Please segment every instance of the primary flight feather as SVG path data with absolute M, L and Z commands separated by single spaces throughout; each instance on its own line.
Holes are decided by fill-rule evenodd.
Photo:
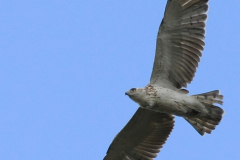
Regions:
M 165 143 L 173 128 L 174 124 L 174 115 L 180 116 L 187 120 L 196 130 L 201 135 L 212 132 L 221 120 L 224 112 L 220 107 L 214 105 L 215 103 L 222 104 L 223 97 L 218 90 L 192 96 L 188 95 L 188 91 L 182 88 L 187 86 L 192 80 L 201 57 L 201 52 L 204 48 L 205 28 L 205 22 L 207 18 L 206 13 L 208 9 L 208 0 L 168 0 L 165 11 L 164 16 L 158 31 L 155 57 L 152 74 L 148 86 L 141 88 L 133 88 L 125 93 L 127 95 L 140 106 L 137 111 L 128 123 L 118 134 L 114 139 L 108 150 L 104 160 L 151 160 L 156 157 L 164 143 Z

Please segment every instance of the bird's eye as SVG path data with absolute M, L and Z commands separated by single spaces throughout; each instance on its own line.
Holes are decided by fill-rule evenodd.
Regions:
M 131 92 L 135 92 L 136 90 L 136 88 L 134 88 L 130 89 Z

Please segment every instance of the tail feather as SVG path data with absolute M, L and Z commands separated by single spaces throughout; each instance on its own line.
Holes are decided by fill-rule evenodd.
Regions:
M 215 90 L 213 91 L 201 94 L 193 95 L 193 96 L 199 100 L 199 101 L 203 103 L 212 104 L 216 103 L 222 105 L 223 103 L 223 95 L 221 95 L 219 90 Z
M 202 121 L 200 119 L 196 118 L 189 118 L 185 117 L 185 121 L 186 119 L 194 128 L 200 135 L 205 135 L 203 134 L 208 133 L 210 134 L 212 130 L 216 129 L 215 128 L 215 125 L 209 123 L 210 124 L 207 124 L 208 122 Z M 207 125 L 205 125 L 206 123 Z
M 221 104 L 221 105 L 223 104 L 222 99 L 223 101 L 223 96 L 221 95 L 219 90 L 214 90 L 216 91 L 213 91 L 201 94 L 193 95 L 196 99 L 198 99 L 201 103 L 205 105 L 206 109 L 207 109 L 209 114 L 207 116 L 203 117 L 200 116 L 196 117 L 185 117 L 185 118 L 197 131 L 200 135 L 205 135 L 203 134 L 208 133 L 210 134 L 216 127 L 220 122 L 224 113 L 224 110 L 219 107 L 214 105 L 214 103 Z

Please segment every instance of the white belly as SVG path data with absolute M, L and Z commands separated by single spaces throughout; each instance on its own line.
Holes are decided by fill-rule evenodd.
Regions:
M 170 114 L 178 115 L 179 116 L 183 116 L 190 112 L 194 109 L 198 108 L 202 108 L 203 106 L 200 102 L 193 97 L 190 96 L 186 94 L 181 93 L 165 88 L 159 87 L 155 87 L 154 85 L 154 92 L 150 91 L 151 92 L 147 92 L 147 97 L 148 105 L 146 106 L 145 107 L 152 110 Z

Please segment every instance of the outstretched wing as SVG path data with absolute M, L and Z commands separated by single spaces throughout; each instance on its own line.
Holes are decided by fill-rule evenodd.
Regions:
M 205 22 L 207 18 L 206 13 L 208 9 L 207 0 L 168 0 L 165 11 L 164 16 L 159 29 L 157 39 L 155 59 L 152 73 L 150 83 L 155 84 L 162 86 L 168 86 L 172 85 L 178 88 L 185 87 L 191 82 L 193 78 L 199 63 L 202 51 L 205 44 L 204 42 L 205 34 Z
M 110 146 L 104 159 L 105 160 L 151 160 L 156 157 L 172 130 L 174 125 L 174 117 L 171 115 L 152 111 L 141 108 L 139 108 L 132 118 L 122 130 L 118 134 L 114 139 Z

